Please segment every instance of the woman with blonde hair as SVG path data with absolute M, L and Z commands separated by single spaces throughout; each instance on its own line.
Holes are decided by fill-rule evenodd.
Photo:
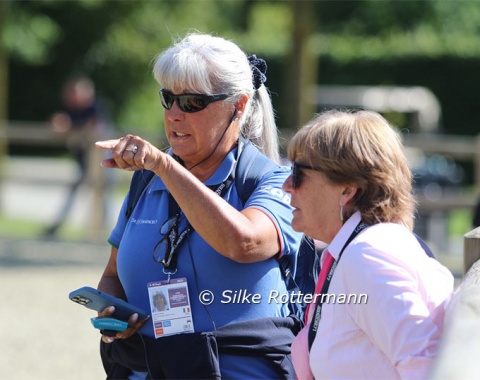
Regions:
M 453 290 L 453 275 L 436 260 L 428 256 L 413 233 L 415 201 L 412 191 L 412 177 L 399 135 L 380 114 L 370 111 L 346 112 L 333 110 L 320 114 L 297 132 L 289 144 L 288 155 L 293 164 L 292 172 L 282 187 L 291 195 L 291 204 L 294 208 L 292 225 L 294 229 L 329 244 L 321 256 L 322 267 L 316 289 L 317 297 L 308 310 L 306 325 L 292 343 L 292 356 L 298 379 L 420 379 L 426 377 L 438 349 L 443 327 L 444 309 Z

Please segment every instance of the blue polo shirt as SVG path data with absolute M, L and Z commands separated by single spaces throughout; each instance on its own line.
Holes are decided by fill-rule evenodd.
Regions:
M 288 294 L 277 260 L 282 255 L 296 255 L 302 236 L 291 228 L 292 210 L 289 196 L 281 188 L 289 173 L 288 168 L 283 167 L 264 176 L 244 207 L 233 182 L 223 197 L 231 205 L 239 210 L 249 207 L 254 207 L 266 213 L 275 224 L 280 238 L 281 250 L 274 258 L 255 263 L 241 264 L 222 256 L 206 243 L 199 234 L 192 230 L 176 249 L 178 257 L 177 271 L 171 278 L 187 278 L 193 321 L 195 332 L 211 331 L 218 327 L 231 323 L 265 317 L 280 317 L 289 315 L 288 304 L 271 300 L 272 290 L 282 294 Z M 124 201 L 117 223 L 110 236 L 109 241 L 113 246 L 118 247 L 117 268 L 119 276 L 129 302 L 150 312 L 150 304 L 147 283 L 167 280 L 163 265 L 155 261 L 152 254 L 156 244 L 163 236 L 160 232 L 160 228 L 169 218 L 169 200 L 168 191 L 161 178 L 155 176 L 146 188 L 139 200 L 130 218 L 126 218 L 125 213 L 128 197 Z M 204 184 L 215 188 L 225 181 L 234 169 L 237 156 L 236 149 L 229 153 L 215 173 Z M 210 291 L 215 300 L 209 305 L 203 305 L 198 296 L 205 291 Z M 140 331 L 143 335 L 154 337 L 152 323 L 148 321 Z M 187 222 L 183 214 L 179 229 L 180 234 L 186 227 Z

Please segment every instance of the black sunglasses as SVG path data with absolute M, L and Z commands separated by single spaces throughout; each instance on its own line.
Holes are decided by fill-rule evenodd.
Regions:
M 174 102 L 176 102 L 181 111 L 188 113 L 192 113 L 200 111 L 206 108 L 210 103 L 226 99 L 230 95 L 222 94 L 211 95 L 199 94 L 184 94 L 176 95 L 164 89 L 160 89 L 159 92 L 161 100 L 162 106 L 169 111 L 172 107 Z
M 318 171 L 320 172 L 324 171 L 321 168 L 303 164 L 295 162 L 293 162 L 291 170 L 292 170 L 292 185 L 294 189 L 298 188 L 300 186 L 303 176 L 301 169 L 305 169 Z
M 174 264 L 172 261 L 176 249 L 180 244 L 185 236 L 190 230 L 190 228 L 186 228 L 183 232 L 179 234 L 178 227 L 178 222 L 180 218 L 180 214 L 177 214 L 166 221 L 160 228 L 160 232 L 163 236 L 158 242 L 155 246 L 152 255 L 155 262 L 163 264 L 165 268 L 169 268 L 172 264 L 176 266 L 176 259 Z M 164 258 L 161 260 L 159 256 L 164 252 Z

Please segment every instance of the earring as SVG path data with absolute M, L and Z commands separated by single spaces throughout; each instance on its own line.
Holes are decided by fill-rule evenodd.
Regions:
M 340 211 L 340 219 L 343 223 L 344 218 L 343 213 L 343 206 L 341 206 Z

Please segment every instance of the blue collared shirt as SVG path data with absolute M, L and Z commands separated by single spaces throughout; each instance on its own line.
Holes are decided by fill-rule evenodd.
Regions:
M 196 231 L 191 231 L 177 249 L 178 259 L 177 272 L 172 276 L 178 278 L 183 277 L 187 278 L 195 332 L 208 331 L 230 323 L 264 317 L 288 316 L 288 305 L 281 298 L 271 299 L 276 294 L 282 295 L 287 293 L 283 277 L 276 259 L 281 255 L 296 255 L 302 236 L 291 229 L 292 210 L 289 197 L 281 188 L 289 173 L 288 168 L 282 168 L 264 176 L 244 207 L 240 199 L 235 185 L 230 186 L 223 198 L 238 210 L 248 207 L 255 207 L 269 216 L 276 226 L 280 239 L 281 249 L 277 257 L 255 263 L 241 264 L 222 256 L 206 243 Z M 153 260 L 152 253 L 155 246 L 162 236 L 159 229 L 169 217 L 168 208 L 168 191 L 161 178 L 155 176 L 140 198 L 130 218 L 124 217 L 128 194 L 125 200 L 116 225 L 109 238 L 110 243 L 118 248 L 117 266 L 119 277 L 130 303 L 150 312 L 150 304 L 147 288 L 148 283 L 167 279 L 162 265 Z M 210 186 L 218 185 L 226 180 L 235 168 L 236 156 L 236 149 L 228 154 L 218 169 L 204 184 Z M 211 305 L 205 306 L 199 301 L 199 295 L 204 291 L 209 291 L 215 298 Z M 141 330 L 142 335 L 154 336 L 152 323 L 147 322 Z M 178 231 L 182 232 L 187 225 L 184 215 Z

